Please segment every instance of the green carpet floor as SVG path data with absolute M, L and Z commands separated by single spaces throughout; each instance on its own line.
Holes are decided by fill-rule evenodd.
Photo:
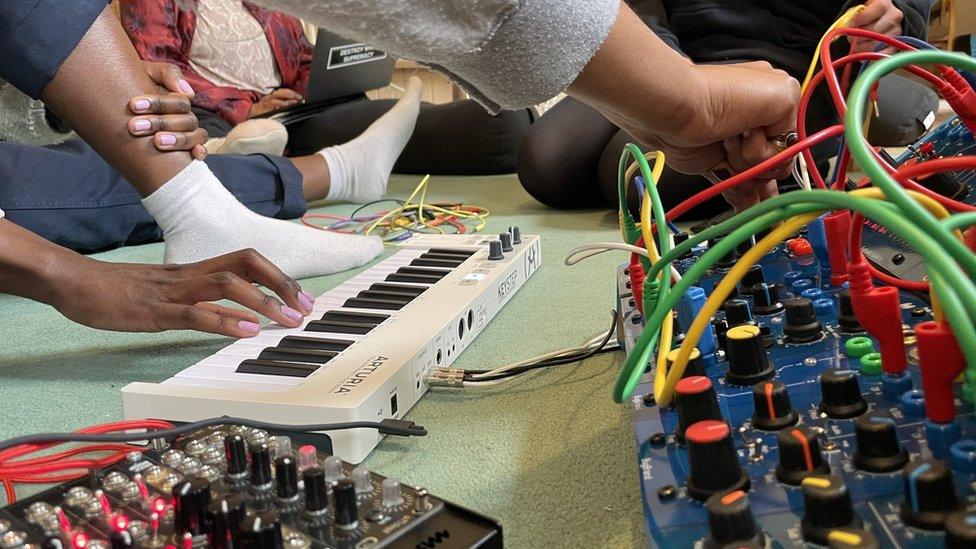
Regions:
M 609 392 L 622 354 L 616 352 L 491 388 L 431 391 L 405 416 L 430 430 L 428 437 L 416 439 L 387 438 L 365 461 L 366 466 L 501 520 L 507 547 L 632 547 L 645 545 L 634 443 L 628 407 L 612 403 Z M 0 438 L 41 431 L 69 430 L 122 417 L 119 388 L 132 381 L 159 382 L 230 343 L 226 338 L 189 333 L 121 334 L 95 331 L 70 323 L 48 306 L 0 295 Z M 607 211 L 559 212 L 544 208 L 524 193 L 513 175 L 496 177 L 433 178 L 427 198 L 433 200 L 459 200 L 488 207 L 492 212 L 486 232 L 497 232 L 518 224 L 524 233 L 543 235 L 543 266 L 454 365 L 464 368 L 489 368 L 583 341 L 607 326 L 614 297 L 613 271 L 624 255 L 604 254 L 569 269 L 561 263 L 566 251 L 581 243 L 619 238 L 613 214 Z M 163 248 L 161 244 L 116 250 L 99 256 L 107 261 L 160 262 Z M 303 281 L 304 287 L 318 296 L 355 273 L 351 272 Z M 391 196 L 405 198 L 419 179 L 397 175 L 391 185 Z M 333 206 L 322 211 L 349 212 L 352 208 Z

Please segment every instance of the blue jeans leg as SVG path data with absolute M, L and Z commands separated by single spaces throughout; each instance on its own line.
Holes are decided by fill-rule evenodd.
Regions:
M 83 253 L 91 253 L 123 246 L 162 241 L 162 231 L 141 204 L 141 198 L 125 179 L 81 140 L 73 139 L 59 145 L 39 147 L 0 142 L 0 209 L 4 210 L 9 220 L 53 242 Z M 205 161 L 217 177 L 247 207 L 263 216 L 290 219 L 303 215 L 307 209 L 302 190 L 302 175 L 287 158 L 261 155 L 212 155 Z

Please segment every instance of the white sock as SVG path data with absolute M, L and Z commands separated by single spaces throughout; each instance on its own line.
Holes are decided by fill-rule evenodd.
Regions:
M 326 148 L 318 152 L 326 159 L 330 174 L 330 189 L 326 198 L 330 200 L 363 203 L 380 199 L 385 193 L 392 168 L 413 132 L 419 111 L 422 88 L 420 78 L 411 77 L 404 95 L 393 108 L 368 127 L 360 136 L 344 144 Z
M 291 277 L 296 279 L 330 274 L 362 265 L 378 255 L 384 249 L 380 238 L 340 234 L 322 231 L 286 221 L 259 216 L 239 202 L 220 182 L 202 161 L 194 161 L 186 168 L 141 202 L 163 230 L 165 245 L 165 262 L 170 263 L 192 263 L 246 248 L 254 248 L 270 260 Z

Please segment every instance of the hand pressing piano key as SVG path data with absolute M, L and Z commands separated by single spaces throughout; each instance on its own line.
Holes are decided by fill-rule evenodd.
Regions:
M 90 260 L 63 263 L 59 293 L 51 299 L 51 304 L 69 319 L 91 327 L 109 330 L 137 332 L 155 332 L 174 329 L 187 329 L 242 338 L 257 336 L 261 330 L 258 313 L 285 327 L 299 327 L 306 316 L 312 312 L 315 300 L 292 279 L 254 250 L 243 250 L 201 262 L 184 265 L 144 265 L 108 263 Z M 224 299 L 243 305 L 246 311 L 212 303 Z M 261 291 L 255 284 L 266 287 L 279 296 L 281 301 Z

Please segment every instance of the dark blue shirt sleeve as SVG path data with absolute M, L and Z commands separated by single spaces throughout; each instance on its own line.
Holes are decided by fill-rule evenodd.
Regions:
M 0 76 L 31 97 L 36 99 L 97 18 L 107 5 L 107 0 L 0 0 Z

